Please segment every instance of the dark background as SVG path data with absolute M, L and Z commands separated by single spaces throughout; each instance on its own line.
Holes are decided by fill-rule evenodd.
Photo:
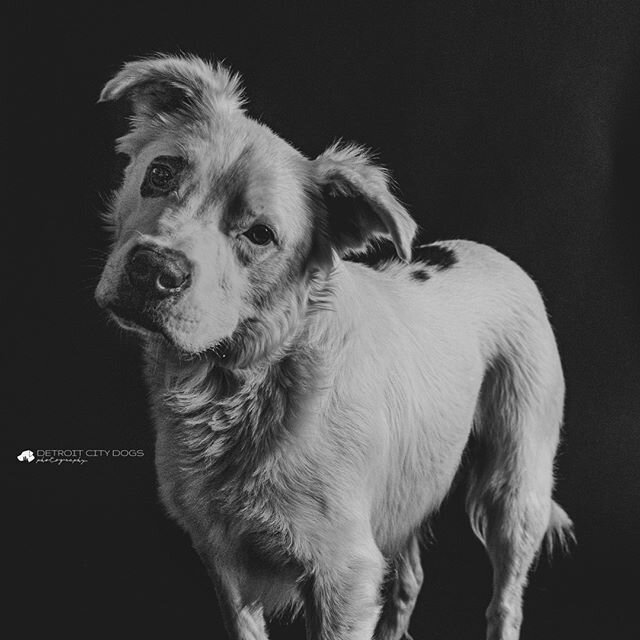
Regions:
M 570 557 L 540 562 L 527 591 L 523 640 L 629 638 L 637 616 L 640 516 L 640 286 L 636 232 L 640 201 L 640 25 L 637 1 L 441 2 L 334 5 L 289 3 L 289 7 L 220 3 L 120 6 L 45 9 L 24 3 L 10 11 L 3 89 L 9 112 L 2 121 L 11 147 L 5 193 L 3 251 L 7 259 L 3 290 L 11 321 L 3 342 L 5 369 L 4 429 L 10 500 L 4 520 L 18 533 L 8 555 L 16 574 L 7 618 L 26 621 L 26 634 L 57 630 L 67 637 L 97 637 L 108 631 L 127 638 L 170 635 L 223 638 L 213 590 L 186 536 L 162 514 L 155 492 L 152 437 L 134 342 L 109 328 L 91 298 L 108 242 L 97 216 L 123 165 L 113 152 L 113 137 L 123 132 L 122 108 L 95 104 L 100 89 L 126 59 L 156 52 L 190 52 L 223 58 L 244 76 L 251 112 L 312 157 L 338 137 L 369 144 L 393 171 L 403 199 L 423 228 L 423 240 L 462 237 L 488 243 L 520 263 L 542 287 L 557 335 L 568 381 L 565 436 L 558 467 L 557 498 L 575 520 L 579 543 Z M 471 535 L 457 491 L 434 523 L 435 542 L 423 556 L 426 580 L 411 626 L 416 639 L 483 638 L 483 615 L 490 596 L 490 570 L 482 548 Z M 82 467 L 20 464 L 14 457 L 25 448 L 144 449 L 143 459 L 93 460 Z M 302 637 L 301 624 L 274 632 L 274 638 Z

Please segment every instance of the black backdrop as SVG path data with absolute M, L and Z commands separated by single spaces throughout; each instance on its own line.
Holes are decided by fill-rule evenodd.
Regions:
M 640 33 L 636 1 L 445 1 L 417 3 L 276 6 L 215 3 L 101 7 L 40 9 L 24 4 L 9 15 L 4 95 L 10 109 L 3 122 L 10 144 L 2 252 L 8 258 L 3 287 L 10 324 L 2 344 L 6 366 L 4 416 L 10 504 L 4 519 L 18 534 L 8 552 L 16 572 L 9 618 L 23 621 L 27 634 L 56 629 L 68 637 L 95 637 L 108 628 L 125 637 L 177 634 L 224 638 L 212 588 L 186 536 L 162 514 L 155 492 L 153 442 L 134 344 L 108 327 L 91 299 L 107 239 L 97 218 L 105 197 L 116 184 L 121 164 L 112 151 L 113 138 L 123 130 L 122 109 L 95 104 L 101 87 L 126 59 L 155 52 L 188 52 L 223 58 L 244 76 L 252 113 L 311 156 L 339 137 L 369 144 L 393 171 L 403 199 L 421 225 L 424 241 L 459 236 L 491 244 L 520 263 L 541 285 L 557 333 L 568 382 L 565 437 L 558 468 L 558 498 L 575 520 L 579 543 L 570 558 L 539 562 L 527 593 L 523 639 L 622 638 L 633 629 L 640 526 L 640 424 L 639 262 L 634 223 L 640 210 Z M 412 626 L 415 638 L 480 638 L 490 590 L 489 565 L 467 526 L 459 494 L 455 492 L 434 524 L 435 542 L 424 554 L 426 580 Z M 144 458 L 94 459 L 83 465 L 20 464 L 15 456 L 24 449 L 143 449 Z M 274 638 L 301 637 L 301 623 L 287 629 L 276 626 Z

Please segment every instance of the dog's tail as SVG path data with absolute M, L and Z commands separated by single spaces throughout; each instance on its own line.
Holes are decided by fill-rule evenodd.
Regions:
M 556 502 L 552 500 L 549 523 L 544 540 L 544 549 L 550 558 L 556 549 L 565 554 L 569 552 L 570 548 L 576 541 L 573 522 L 561 506 Z

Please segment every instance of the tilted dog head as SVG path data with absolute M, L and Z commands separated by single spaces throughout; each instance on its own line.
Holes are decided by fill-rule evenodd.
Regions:
M 245 115 L 239 78 L 220 65 L 214 66 L 192 57 L 159 57 L 128 63 L 103 89 L 101 101 L 129 98 L 133 106 L 132 129 L 118 141 L 118 150 L 131 159 L 108 214 L 115 234 L 113 247 L 96 292 L 96 300 L 127 328 L 160 334 L 180 353 L 188 355 L 208 351 L 223 356 L 231 346 L 258 354 L 284 340 L 303 313 L 311 283 L 330 270 L 341 255 L 362 249 L 376 236 L 390 236 L 401 259 L 409 260 L 415 223 L 389 190 L 386 173 L 358 147 L 334 145 L 313 161 L 308 159 L 265 126 Z

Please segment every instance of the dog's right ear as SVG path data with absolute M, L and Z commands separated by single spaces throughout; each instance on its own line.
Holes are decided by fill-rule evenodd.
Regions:
M 388 174 L 382 167 L 373 162 L 369 153 L 364 149 L 355 145 L 334 144 L 312 162 L 315 182 L 321 194 L 326 214 L 321 223 L 325 228 L 319 230 L 328 240 L 332 249 L 341 255 L 362 251 L 377 237 L 387 237 L 393 242 L 398 256 L 403 261 L 410 262 L 412 242 L 418 227 L 399 200 L 390 191 Z M 317 240 L 316 245 L 323 244 Z
M 139 119 L 152 118 L 178 112 L 191 116 L 203 115 L 209 109 L 241 109 L 243 101 L 240 78 L 221 65 L 214 66 L 196 57 L 160 56 L 127 63 L 104 87 L 100 96 L 100 102 L 127 98 L 131 101 L 135 117 Z

